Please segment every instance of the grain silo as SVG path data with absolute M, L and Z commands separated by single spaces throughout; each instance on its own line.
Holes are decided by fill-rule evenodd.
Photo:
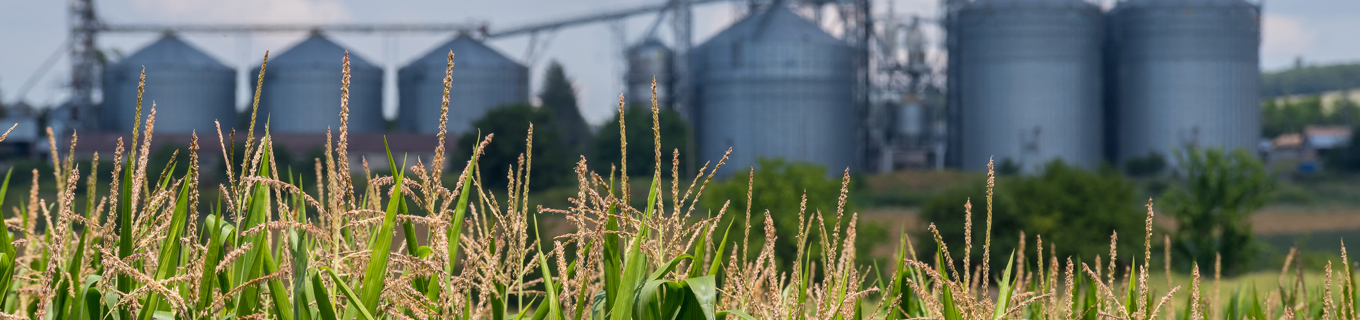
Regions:
M 347 50 L 318 33 L 313 33 L 310 37 L 293 47 L 269 59 L 260 96 L 257 128 L 261 128 L 268 120 L 271 132 L 288 133 L 324 133 L 328 129 L 338 132 L 340 125 L 340 110 L 343 58 Z M 350 51 L 351 81 L 349 88 L 349 131 L 354 132 L 382 132 L 386 126 L 382 113 L 382 98 L 383 70 Z M 257 66 L 249 76 L 253 91 L 259 70 Z
M 957 43 L 951 54 L 960 60 L 951 63 L 958 78 L 951 91 L 956 91 L 958 102 L 959 163 L 964 170 L 985 170 L 990 158 L 999 164 L 1008 159 L 1025 171 L 1032 171 L 1053 160 L 1089 168 L 1097 167 L 1102 161 L 1102 61 L 1103 17 L 1098 7 L 1080 0 L 977 0 L 962 7 L 957 14 Z
M 670 106 L 671 100 L 671 90 L 674 79 L 674 52 L 656 39 L 648 39 L 629 48 L 627 55 L 628 71 L 624 79 L 627 86 L 627 99 L 637 102 L 648 101 L 652 98 L 652 82 L 654 78 L 657 85 L 656 92 L 658 104 L 664 107 Z
M 852 92 L 854 84 L 851 48 L 786 8 L 777 6 L 744 18 L 692 51 L 697 105 L 695 112 L 699 160 L 717 161 L 730 146 L 733 150 L 732 157 L 726 162 L 731 171 L 745 171 L 760 158 L 781 158 L 792 161 L 813 162 L 827 167 L 829 175 L 838 175 L 843 170 L 858 163 L 856 132 L 857 120 Z
M 1120 3 L 1112 12 L 1111 34 L 1118 62 L 1111 77 L 1117 82 L 1115 103 L 1119 121 L 1117 159 L 1124 160 L 1156 152 L 1174 161 L 1173 153 L 1190 145 L 1223 148 L 1251 148 L 1260 138 L 1259 79 L 1260 7 L 1240 0 L 1128 0 Z
M 131 132 L 137 105 L 137 89 L 141 72 L 145 67 L 146 83 L 143 98 L 143 117 L 149 114 L 153 101 L 157 109 L 156 133 L 190 133 L 196 131 L 201 135 L 216 131 L 215 121 L 220 121 L 223 127 L 229 129 L 235 125 L 236 74 L 234 70 L 172 34 L 167 34 L 160 39 L 124 59 L 105 68 L 103 84 L 104 99 L 101 112 L 102 129 L 106 131 Z
M 443 97 L 448 53 L 452 51 L 455 55 L 449 99 L 448 132 L 461 135 L 471 129 L 473 123 L 491 109 L 509 104 L 527 102 L 529 98 L 529 77 L 527 68 L 481 42 L 466 35 L 460 35 L 400 69 L 398 73 L 399 101 L 399 124 L 403 130 L 425 133 L 437 133 L 439 116 Z

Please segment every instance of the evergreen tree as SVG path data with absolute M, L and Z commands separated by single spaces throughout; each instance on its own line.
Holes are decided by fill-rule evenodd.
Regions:
M 519 164 L 519 156 L 526 151 L 527 130 L 532 122 L 534 129 L 531 170 L 530 189 L 536 191 L 558 186 L 568 185 L 573 182 L 573 166 L 578 157 L 567 154 L 561 140 L 553 114 L 544 109 L 525 104 L 514 104 L 500 107 L 489 111 L 480 119 L 476 120 L 473 124 L 474 129 L 459 137 L 456 159 L 465 159 L 470 157 L 475 144 L 488 134 L 496 134 L 492 142 L 487 146 L 479 160 L 484 185 L 501 186 L 508 184 L 506 173 Z M 451 162 L 450 172 L 457 172 L 464 163 Z
M 579 109 L 575 92 L 560 63 L 553 61 L 549 66 L 545 78 L 545 83 L 539 97 L 544 107 L 552 112 L 561 136 L 561 142 L 572 152 L 578 154 L 585 154 L 584 147 L 589 140 L 590 131 Z

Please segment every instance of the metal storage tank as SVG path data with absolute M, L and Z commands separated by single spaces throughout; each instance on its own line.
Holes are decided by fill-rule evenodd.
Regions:
M 777 6 L 744 18 L 694 50 L 695 94 L 697 98 L 696 131 L 700 160 L 717 161 L 730 146 L 734 150 L 727 164 L 733 172 L 744 172 L 760 158 L 776 158 L 817 163 L 826 167 L 829 175 L 839 175 L 842 170 L 857 164 L 860 157 L 856 145 L 857 121 L 852 93 L 854 82 L 851 48 L 808 21 L 785 8 Z
M 628 70 L 625 80 L 628 92 L 627 98 L 632 101 L 650 101 L 652 94 L 651 88 L 652 80 L 656 79 L 658 104 L 665 107 L 670 105 L 672 83 L 674 79 L 674 52 L 656 39 L 647 39 L 629 49 L 627 56 Z
M 270 56 L 260 97 L 257 129 L 263 127 L 264 121 L 269 120 L 271 132 L 288 133 L 324 133 L 328 129 L 338 132 L 340 125 L 340 104 L 343 69 L 343 57 L 347 50 L 318 33 L 313 33 L 310 37 L 286 51 Z M 351 81 L 349 88 L 349 118 L 348 127 L 351 132 L 382 132 L 386 126 L 382 113 L 382 100 L 383 70 L 350 51 Z M 248 76 L 252 81 L 252 92 L 260 69 L 256 66 Z
M 157 107 L 156 133 L 190 133 L 197 130 L 200 135 L 216 131 L 215 121 L 220 121 L 223 127 L 229 129 L 235 125 L 236 75 L 234 70 L 172 34 L 167 34 L 158 40 L 124 59 L 105 68 L 103 84 L 104 101 L 101 112 L 102 129 L 106 131 L 131 132 L 137 107 L 137 90 L 140 74 L 145 66 L 146 82 L 143 98 L 143 117 L 149 114 L 153 101 Z
M 1117 158 L 1121 160 L 1145 156 L 1154 151 L 1174 161 L 1173 152 L 1190 145 L 1231 149 L 1253 147 L 1260 138 L 1259 83 L 1260 7 L 1240 0 L 1131 0 L 1120 3 L 1112 13 L 1112 35 L 1118 62 L 1116 69 L 1119 148 Z
M 957 46 L 950 55 L 958 56 L 956 86 L 950 91 L 957 94 L 959 113 L 955 123 L 959 126 L 959 162 L 964 170 L 985 170 L 990 158 L 999 164 L 1008 159 L 1021 166 L 1022 171 L 1031 172 L 1054 160 L 1087 168 L 1096 168 L 1102 161 L 1102 64 L 1103 16 L 1098 7 L 1080 0 L 978 0 L 962 7 L 957 16 Z
M 528 102 L 529 98 L 529 77 L 527 68 L 481 42 L 466 35 L 460 35 L 402 68 L 398 71 L 399 107 L 398 121 L 402 130 L 424 133 L 437 133 L 439 116 L 444 92 L 444 80 L 447 63 L 447 55 L 451 50 L 455 55 L 449 99 L 449 116 L 446 128 L 450 134 L 464 134 L 472 128 L 472 124 L 491 109 L 508 104 Z

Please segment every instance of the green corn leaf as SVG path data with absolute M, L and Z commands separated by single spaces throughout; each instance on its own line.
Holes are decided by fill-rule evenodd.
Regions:
M 630 246 L 626 261 L 624 261 L 624 272 L 618 288 L 620 297 L 615 300 L 611 313 L 611 320 L 629 320 L 633 307 L 634 299 L 622 296 L 625 292 L 631 291 L 643 279 L 640 279 L 646 265 L 645 257 L 641 251 L 640 245 L 647 238 L 648 230 L 645 226 L 634 236 Z M 648 198 L 648 204 L 641 219 L 645 220 L 650 218 L 656 206 L 656 201 L 660 171 L 656 171 L 652 180 Z
M 726 248 L 728 235 L 732 226 L 735 222 L 735 219 L 729 222 L 729 224 L 725 230 L 722 239 L 711 263 L 707 274 L 711 276 L 716 276 L 721 269 L 722 264 L 721 262 Z
M 200 281 L 198 289 L 198 300 L 195 306 L 195 310 L 207 310 L 210 306 L 213 297 L 212 290 L 217 286 L 215 282 L 217 278 L 215 271 L 219 263 L 222 254 L 220 241 L 223 222 L 217 214 L 206 216 L 204 224 L 207 235 L 207 251 L 204 257 L 204 266 L 200 275 Z
M 602 263 L 604 271 L 603 276 L 605 283 L 606 303 L 610 306 L 614 306 L 616 300 L 619 300 L 621 281 L 621 267 L 624 256 L 620 249 L 620 238 L 618 234 L 619 228 L 616 216 L 617 208 L 615 203 L 610 203 L 607 210 L 608 217 L 605 226 L 606 232 L 604 236 L 604 258 Z
M 742 319 L 749 320 L 757 320 L 756 318 L 742 311 L 736 310 L 726 310 L 724 311 L 717 312 L 717 316 L 721 319 L 726 319 L 728 315 L 736 316 Z
M 1003 270 L 1003 277 L 996 282 L 999 284 L 999 297 L 997 301 L 993 316 L 994 320 L 1002 319 L 1005 315 L 1009 306 L 1010 299 L 1014 291 L 1011 287 L 1013 283 L 1011 278 L 1011 274 L 1014 261 L 1014 253 L 1013 251 L 1008 259 L 1007 267 Z
M 120 185 L 121 189 L 117 206 L 119 223 L 117 224 L 119 240 L 118 251 L 118 259 L 125 259 L 133 253 L 133 241 L 132 228 L 133 220 L 131 216 L 131 200 L 133 196 L 132 184 L 134 179 L 133 166 L 135 151 L 130 153 L 124 163 L 123 179 Z M 131 292 L 133 288 L 133 281 L 128 275 L 120 274 L 117 278 L 117 292 Z M 130 309 L 126 305 L 122 305 L 118 308 L 120 319 L 131 319 Z
M 673 271 L 676 266 L 681 262 L 686 259 L 692 259 L 693 257 L 687 254 L 684 254 L 680 256 L 673 259 L 651 274 L 649 276 L 645 281 L 653 281 L 659 279 L 667 273 Z
M 187 222 L 189 209 L 188 205 L 191 184 L 187 179 L 182 182 L 181 189 L 175 203 L 175 207 L 172 214 L 171 222 L 161 246 L 160 254 L 157 260 L 157 267 L 153 277 L 157 280 L 163 280 L 171 277 L 179 264 L 179 239 Z M 159 310 L 162 297 L 153 290 L 148 298 L 147 303 L 141 310 L 139 319 L 146 320 L 152 319 L 155 311 Z
M 311 320 L 311 313 L 308 304 L 308 286 L 302 284 L 308 280 L 306 276 L 309 265 L 309 249 L 310 245 L 305 232 L 300 233 L 295 230 L 288 230 L 291 256 L 293 278 L 292 299 L 294 314 L 293 318 L 297 320 Z M 305 223 L 307 221 L 306 204 L 300 194 L 295 199 L 294 207 L 297 211 L 297 221 Z
M 284 287 L 281 279 L 276 277 L 268 280 L 267 285 L 271 297 L 273 310 L 278 319 L 283 320 L 293 320 L 292 306 L 288 299 L 289 292 Z M 278 267 L 273 257 L 272 253 L 266 252 L 263 256 L 263 270 L 264 274 L 272 274 L 278 271 Z
M 7 226 L 0 226 L 0 238 L 0 253 L 4 253 L 12 258 L 16 256 L 17 251 L 13 245 L 13 240 L 14 240 L 8 231 Z M 10 168 L 7 172 L 3 181 L 0 185 L 0 206 L 2 206 L 6 194 L 7 196 L 7 191 L 13 168 Z M 0 302 L 3 302 L 2 298 L 0 298 Z
M 547 300 L 543 303 L 548 305 L 548 319 L 558 320 L 562 317 L 560 302 L 557 298 L 557 289 L 554 284 L 551 271 L 549 270 L 548 263 L 540 247 L 540 249 L 537 255 L 543 276 L 543 279 L 547 294 Z
M 397 215 L 405 215 L 404 197 L 400 191 L 403 183 L 404 163 L 399 171 L 394 167 L 394 182 L 384 218 L 377 231 L 369 241 L 370 257 L 360 289 L 362 301 L 370 314 L 376 313 L 381 293 L 384 285 L 393 234 Z M 395 165 L 389 148 L 387 155 L 389 162 Z
M 938 271 L 941 276 L 941 280 L 945 283 L 941 286 L 943 289 L 940 298 L 942 306 L 942 313 L 944 320 L 962 320 L 962 314 L 958 307 L 952 294 L 951 286 L 948 284 L 949 280 L 944 270 L 944 266 L 942 253 L 937 253 L 936 258 Z
M 311 277 L 311 285 L 316 303 L 318 308 L 320 320 L 338 320 L 334 305 L 330 300 L 330 295 L 324 285 L 319 273 L 313 273 Z
M 684 296 L 684 303 L 675 319 L 684 320 L 713 320 L 718 319 L 716 312 L 717 296 L 716 276 L 709 275 L 701 277 L 685 279 L 682 283 L 685 289 Z
M 85 311 L 88 319 L 112 319 L 112 314 L 107 311 L 102 303 L 103 298 L 100 292 L 97 288 L 89 288 L 85 293 L 83 297 L 84 301 Z M 96 276 L 92 276 L 89 278 L 98 277 Z
M 677 282 L 662 280 L 650 280 L 637 290 L 632 317 L 638 320 L 670 320 L 683 302 L 683 285 Z
M 355 313 L 364 320 L 375 320 L 372 314 L 362 300 L 334 271 L 328 268 L 323 268 L 331 278 L 333 283 L 340 289 L 342 293 L 348 300 L 351 305 L 347 310 L 347 314 L 351 310 L 356 310 Z

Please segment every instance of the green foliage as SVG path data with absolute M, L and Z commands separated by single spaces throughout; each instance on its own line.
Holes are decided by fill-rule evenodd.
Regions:
M 1313 94 L 1331 91 L 1360 88 L 1360 63 L 1311 66 L 1304 66 L 1298 65 L 1290 69 L 1263 73 L 1261 80 L 1261 89 L 1263 97 L 1274 97 L 1290 95 Z
M 516 104 L 498 108 L 487 112 L 484 117 L 473 123 L 474 130 L 464 133 L 458 140 L 458 158 L 469 158 L 472 151 L 480 141 L 478 136 L 495 135 L 494 142 L 488 145 L 480 159 L 479 166 L 485 169 L 484 183 L 490 185 L 506 185 L 508 181 L 505 173 L 518 165 L 520 155 L 526 151 L 524 143 L 528 137 L 528 129 L 532 123 L 534 130 L 534 147 L 532 151 L 532 170 L 535 174 L 530 182 L 530 189 L 540 190 L 569 183 L 576 157 L 571 157 L 568 149 L 562 144 L 553 113 L 548 110 L 525 104 Z M 462 162 L 450 162 L 450 165 L 459 166 Z
M 1107 169 L 1091 172 L 1056 161 L 1047 165 L 1042 173 L 1033 176 L 1000 177 L 997 182 L 994 199 L 992 253 L 1018 250 L 1021 230 L 1031 237 L 1031 245 L 1035 235 L 1042 236 L 1045 244 L 1058 243 L 1056 254 L 1060 257 L 1083 257 L 1108 256 L 1111 232 L 1117 232 L 1123 237 L 1139 237 L 1142 233 L 1144 214 L 1139 209 L 1133 186 L 1117 172 Z M 986 189 L 982 184 L 953 189 L 933 199 L 920 211 L 921 220 L 934 222 L 947 245 L 960 262 L 965 244 L 964 225 L 964 204 L 971 201 L 973 246 L 978 247 L 982 244 L 986 220 Z M 921 234 L 918 241 L 925 243 L 934 242 L 930 234 Z M 980 261 L 983 251 L 975 249 L 971 251 L 974 261 Z M 1001 265 L 1003 257 L 993 254 L 992 265 Z M 1121 251 L 1134 249 L 1129 244 L 1120 243 Z
M 669 171 L 672 151 L 677 150 L 681 152 L 680 156 L 681 172 L 685 172 L 684 167 L 688 162 L 687 143 L 688 130 L 679 113 L 672 110 L 664 110 L 657 113 L 660 125 L 663 171 Z M 596 172 L 608 172 L 610 164 L 618 167 L 618 163 L 608 161 L 621 158 L 619 120 L 617 115 L 610 121 L 606 122 L 594 140 L 594 159 L 601 159 L 591 163 Z M 648 124 L 652 123 L 650 110 L 635 105 L 625 109 L 623 121 L 628 124 L 625 133 L 631 150 L 654 150 L 653 128 Z M 634 177 L 651 175 L 655 165 L 655 157 L 649 153 L 630 156 L 627 160 L 628 175 Z
M 1179 184 L 1172 186 L 1162 198 L 1167 212 L 1176 219 L 1178 226 L 1172 237 L 1174 251 L 1183 267 L 1193 263 L 1205 266 L 1214 265 L 1217 254 L 1221 254 L 1224 274 L 1235 274 L 1247 270 L 1258 248 L 1254 241 L 1248 216 L 1264 205 L 1274 187 L 1273 178 L 1253 155 L 1245 151 L 1226 152 L 1220 149 L 1189 149 L 1177 154 Z
M 734 230 L 751 228 L 751 248 L 761 248 L 767 240 L 760 231 L 764 229 L 763 214 L 768 211 L 774 221 L 777 238 L 775 244 L 776 259 L 782 268 L 789 268 L 796 260 L 798 243 L 800 203 L 806 195 L 806 208 L 802 215 L 808 219 L 817 214 L 834 215 L 837 208 L 839 191 L 842 186 L 840 179 L 829 178 L 824 167 L 813 163 L 792 162 L 781 159 L 760 159 L 754 171 L 754 181 L 750 180 L 750 171 L 740 171 L 724 181 L 710 186 L 709 196 L 702 199 L 707 207 L 716 212 L 725 202 L 730 201 L 728 209 L 730 219 L 735 222 Z M 858 252 L 869 252 L 873 245 L 887 238 L 887 229 L 882 226 L 862 224 L 857 226 L 859 234 L 856 244 Z M 748 181 L 753 190 L 750 202 L 751 226 L 745 226 L 742 214 L 747 207 Z M 823 254 L 821 248 L 810 246 L 808 254 L 816 258 Z M 848 215 L 855 211 L 854 203 L 847 203 L 845 210 L 847 217 L 841 227 L 848 223 Z M 820 240 L 820 235 L 814 232 L 808 236 L 813 242 Z M 836 221 L 827 221 L 827 226 L 832 227 Z M 863 259 L 859 263 L 869 262 Z
M 560 142 L 567 146 L 568 155 L 588 154 L 586 148 L 590 138 L 589 127 L 580 112 L 575 91 L 561 64 L 553 60 L 549 65 L 545 75 L 543 90 L 539 96 L 544 108 L 551 111 L 557 124 L 557 129 L 561 137 Z M 639 124 L 648 122 L 634 122 Z
M 1012 158 L 1007 157 L 1007 158 L 1002 159 L 1000 163 L 997 167 L 995 174 L 1003 176 L 1011 176 L 1019 174 L 1022 170 L 1021 165 Z
M 1325 164 L 1328 169 L 1343 172 L 1347 172 L 1351 173 L 1360 172 L 1360 136 L 1353 136 L 1346 146 L 1324 153 L 1323 158 Z
M 1287 100 L 1267 99 L 1262 102 L 1262 132 L 1265 137 L 1271 138 L 1288 133 L 1301 133 L 1305 127 L 1312 125 L 1352 125 L 1360 122 L 1360 105 L 1346 99 L 1337 100 L 1334 105 L 1325 106 L 1320 96 L 1306 96 L 1298 99 Z
M 1124 166 L 1125 171 L 1129 176 L 1138 177 L 1151 177 L 1159 175 L 1167 169 L 1167 162 L 1165 156 L 1155 150 L 1146 155 L 1139 157 L 1132 157 L 1125 161 Z

